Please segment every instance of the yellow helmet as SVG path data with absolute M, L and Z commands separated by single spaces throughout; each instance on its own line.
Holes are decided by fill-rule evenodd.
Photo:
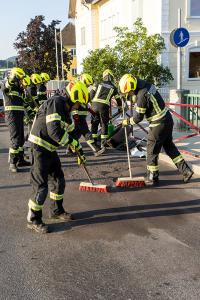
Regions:
M 42 79 L 43 82 L 47 82 L 51 79 L 50 78 L 49 74 L 45 73 L 41 73 L 40 75 Z
M 73 103 L 78 102 L 82 104 L 87 104 L 88 102 L 89 97 L 89 93 L 87 88 L 85 84 L 80 81 L 75 81 L 77 82 L 71 82 L 67 85 L 66 89 L 69 95 L 71 100 Z
M 11 79 L 15 78 L 22 79 L 25 77 L 25 71 L 24 73 L 23 69 L 16 67 L 15 67 L 11 69 L 9 77 Z
M 29 76 L 27 75 L 23 78 L 22 83 L 23 87 L 25 87 L 30 86 L 31 82 L 31 80 Z
M 31 81 L 34 83 L 32 84 L 38 85 L 36 84 L 41 84 L 42 83 L 42 79 L 40 75 L 35 73 L 31 75 Z
M 82 82 L 87 86 L 89 86 L 93 84 L 94 82 L 92 76 L 86 73 L 83 73 L 82 75 L 81 73 L 80 80 Z
M 137 85 L 137 78 L 129 74 L 124 74 L 126 75 L 123 75 L 119 82 L 119 89 L 122 94 L 124 94 L 130 92 L 131 90 L 134 91 L 136 89 Z
M 103 79 L 112 80 L 114 79 L 114 76 L 111 70 L 110 69 L 106 69 L 103 73 Z

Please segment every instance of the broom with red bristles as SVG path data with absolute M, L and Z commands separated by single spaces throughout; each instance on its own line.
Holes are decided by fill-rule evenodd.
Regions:
M 88 178 L 89 182 L 81 182 L 79 188 L 80 191 L 98 192 L 104 193 L 108 192 L 108 189 L 106 185 L 94 184 L 88 171 L 84 163 L 82 164 L 81 165 L 84 171 Z M 80 154 L 79 154 L 77 150 L 77 154 L 80 160 L 81 160 Z
M 145 182 L 144 177 L 132 177 L 131 165 L 130 160 L 130 154 L 128 141 L 128 137 L 127 130 L 126 126 L 124 127 L 125 135 L 126 145 L 127 153 L 128 165 L 130 177 L 118 178 L 115 184 L 117 188 L 118 187 L 143 187 L 145 186 Z M 125 117 L 125 112 L 124 103 L 124 99 L 122 99 L 123 117 L 124 119 Z

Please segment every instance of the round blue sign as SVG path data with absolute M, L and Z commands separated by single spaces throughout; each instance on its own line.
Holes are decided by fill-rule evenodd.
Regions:
M 172 44 L 176 46 L 177 47 L 183 47 L 187 45 L 189 41 L 190 37 L 190 35 L 187 29 L 182 27 L 180 28 L 175 29 L 172 33 L 171 40 L 172 40 Z

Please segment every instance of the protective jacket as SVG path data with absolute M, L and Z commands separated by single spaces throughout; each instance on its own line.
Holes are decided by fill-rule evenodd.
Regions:
M 158 182 L 159 173 L 158 158 L 162 147 L 163 147 L 166 153 L 172 160 L 177 167 L 180 173 L 184 174 L 188 172 L 190 169 L 183 157 L 173 142 L 172 131 L 173 133 L 173 120 L 171 114 L 165 106 L 165 102 L 155 87 L 155 86 L 150 84 L 143 80 L 139 79 L 138 80 L 137 88 L 135 92 L 137 98 L 136 107 L 133 112 L 133 116 L 131 119 L 131 123 L 136 124 L 140 122 L 146 115 L 146 118 L 149 123 L 149 129 L 147 141 L 147 174 L 150 181 Z
M 34 145 L 34 147 L 42 151 L 47 151 L 54 152 L 59 146 L 63 146 L 67 144 L 67 143 L 71 143 L 73 139 L 71 135 L 73 134 L 74 126 L 69 113 L 69 109 L 67 105 L 68 99 L 59 95 L 55 95 L 47 100 L 39 109 L 39 110 L 36 114 L 33 124 L 29 139 Z
M 26 93 L 28 98 L 33 100 L 30 100 L 33 102 L 36 108 L 40 106 L 37 92 L 37 86 L 33 84 L 31 84 L 28 88 L 27 86 Z
M 37 92 L 37 98 L 39 102 L 40 105 L 44 103 L 45 100 L 46 102 L 47 98 L 47 89 L 45 83 L 41 83 L 38 87 Z
M 24 111 L 23 94 L 24 94 L 23 90 L 20 86 L 18 82 L 14 80 L 12 81 L 8 79 L 4 85 L 3 84 L 2 89 L 4 97 L 4 107 L 5 111 Z
M 23 160 L 24 150 L 23 151 L 24 139 L 24 125 L 23 121 L 24 115 L 24 92 L 19 83 L 17 79 L 12 80 L 8 79 L 2 88 L 4 96 L 4 106 L 6 114 L 6 119 L 8 126 L 10 135 L 10 139 L 9 158 L 11 164 L 17 164 L 18 162 Z
M 121 106 L 121 102 L 120 97 L 118 94 L 118 91 L 116 86 L 110 81 L 104 81 L 98 85 L 96 92 L 92 100 L 92 103 L 99 103 L 104 104 L 109 106 L 112 98 L 114 96 L 117 102 L 118 106 Z M 90 97 L 92 98 L 92 90 L 90 93 Z
M 136 88 L 135 92 L 137 99 L 135 110 L 133 112 L 133 116 L 132 121 L 136 124 L 142 121 L 144 117 L 145 116 L 147 120 L 150 124 L 149 127 L 154 127 L 158 125 L 162 122 L 167 118 L 172 118 L 171 115 L 165 105 L 165 103 L 163 99 L 158 91 L 155 86 L 143 80 L 139 79 L 138 78 L 137 90 Z

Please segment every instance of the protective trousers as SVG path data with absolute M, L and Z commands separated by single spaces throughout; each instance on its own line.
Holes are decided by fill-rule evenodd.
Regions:
M 15 164 L 17 164 L 22 158 L 23 160 L 24 151 L 23 147 L 24 143 L 24 112 L 22 111 L 16 111 L 12 110 L 14 111 L 7 111 L 6 114 L 6 120 L 8 125 L 10 136 L 10 146 L 9 153 L 10 163 Z
M 56 215 L 64 212 L 63 203 L 63 196 L 65 188 L 65 183 L 64 174 L 61 168 L 61 164 L 57 152 L 42 151 L 38 151 L 38 149 L 33 149 L 33 165 L 31 171 L 31 182 L 33 190 L 32 196 L 29 202 L 29 207 L 31 210 L 31 216 L 29 216 L 29 221 L 34 221 L 41 220 L 42 216 L 42 209 L 48 193 L 48 183 L 50 187 L 50 203 L 51 201 L 50 207 L 51 213 Z
M 80 139 L 81 135 L 83 135 L 88 143 L 93 142 L 94 142 L 93 137 L 92 139 L 92 134 L 89 129 L 86 119 L 86 116 L 79 116 L 79 121 L 78 125 L 75 128 L 75 133 L 77 137 L 77 139 Z
M 180 173 L 184 174 L 189 168 L 184 159 L 173 142 L 172 131 L 173 133 L 173 121 L 170 115 L 163 123 L 161 123 L 154 127 L 150 127 L 149 129 L 147 145 L 147 174 L 151 180 L 157 180 L 159 176 L 159 174 L 158 157 L 162 147 L 163 147 L 166 153 L 172 160 L 177 167 Z
M 101 125 L 101 140 L 103 145 L 104 141 L 108 138 L 108 132 L 109 114 L 109 105 L 103 104 L 98 102 L 95 102 L 92 104 L 92 108 L 96 114 L 92 119 L 91 121 L 91 125 L 92 137 L 97 140 L 97 136 L 99 124 Z

